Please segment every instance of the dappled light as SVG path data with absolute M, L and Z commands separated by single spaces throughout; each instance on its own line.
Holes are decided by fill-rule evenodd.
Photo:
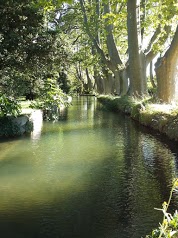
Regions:
M 158 227 L 162 214 L 156 212 L 153 208 L 161 205 L 169 196 L 173 178 L 177 177 L 178 157 L 177 145 L 178 139 L 178 9 L 177 0 L 71 0 L 42 0 L 32 1 L 22 0 L 14 1 L 0 0 L 0 195 L 0 228 L 2 238 L 119 238 L 135 238 L 144 237 L 148 234 L 147 238 L 161 238 L 164 232 L 166 237 L 174 238 L 178 232 L 178 225 L 172 215 L 168 215 L 168 206 L 160 210 L 164 212 L 162 226 Z M 171 213 L 177 208 L 178 198 L 175 193 L 168 204 Z M 174 222 L 175 229 L 165 227 L 168 217 Z
M 164 113 L 169 114 L 173 111 L 178 109 L 177 105 L 174 103 L 170 104 L 150 104 L 149 106 L 151 111 L 152 110 L 156 112 L 160 112 Z

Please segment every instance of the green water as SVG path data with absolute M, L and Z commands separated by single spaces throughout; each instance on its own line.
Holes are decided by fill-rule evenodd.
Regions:
M 101 110 L 101 106 L 94 97 L 81 97 L 73 100 L 73 104 L 69 109 L 61 111 L 59 122 L 42 122 L 40 112 L 34 113 L 34 131 L 30 136 L 17 139 L 0 141 L 0 238 L 7 238 L 132 238 L 138 238 L 150 232 L 153 227 L 157 226 L 162 217 L 162 213 L 153 209 L 161 206 L 162 202 L 168 198 L 172 179 L 177 173 L 177 150 L 175 145 L 161 140 L 159 136 L 155 137 L 142 129 L 137 128 L 134 122 L 126 117 Z M 175 195 L 172 204 L 172 209 L 176 208 L 178 199 Z

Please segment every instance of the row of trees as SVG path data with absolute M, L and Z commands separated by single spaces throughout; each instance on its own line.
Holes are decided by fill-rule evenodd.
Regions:
M 115 93 L 120 95 L 128 93 L 131 95 L 143 95 L 147 93 L 148 77 L 148 66 L 152 66 L 152 62 L 159 56 L 156 66 L 155 72 L 156 72 L 158 96 L 162 101 L 171 102 L 175 97 L 176 79 L 177 75 L 178 53 L 178 29 L 176 23 L 176 19 L 178 8 L 176 1 L 172 0 L 170 1 L 164 0 L 160 1 L 148 0 L 121 0 L 117 1 L 111 0 L 106 1 L 98 0 L 89 1 L 80 0 L 79 10 L 83 15 L 83 30 L 91 43 L 90 52 L 97 61 L 98 69 L 94 65 L 93 72 L 98 91 L 101 93 Z M 152 86 L 156 88 L 156 82 L 153 81 L 152 71 L 148 78 L 151 78 Z
M 0 41 L 0 90 L 9 94 L 19 96 L 24 94 L 31 97 L 35 94 L 39 94 L 44 85 L 47 78 L 53 78 L 68 93 L 71 87 L 79 93 L 95 91 L 100 94 L 112 94 L 123 95 L 128 94 L 137 96 L 141 96 L 148 93 L 148 82 L 150 82 L 153 88 L 157 88 L 157 95 L 162 101 L 169 102 L 175 99 L 178 57 L 178 29 L 176 23 L 177 22 L 178 8 L 176 0 L 90 0 L 76 0 L 69 4 L 63 4 L 58 0 L 49 1 L 43 0 L 29 1 L 25 0 L 11 1 L 2 0 L 0 6 L 0 24 L 1 28 Z M 155 67 L 156 81 L 153 77 L 153 64 L 157 60 Z

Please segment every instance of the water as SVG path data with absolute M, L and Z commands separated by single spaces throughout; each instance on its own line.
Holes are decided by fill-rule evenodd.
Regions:
M 1 140 L 0 147 L 0 238 L 133 238 L 143 237 L 157 226 L 162 217 L 161 212 L 154 210 L 155 207 L 160 208 L 163 201 L 168 199 L 172 179 L 177 173 L 177 158 L 178 153 L 175 143 L 171 144 L 157 136 L 153 136 L 143 129 L 138 128 L 135 123 L 125 116 L 116 114 L 101 110 L 101 106 L 94 97 L 83 97 L 74 99 L 73 104 L 68 110 L 61 111 L 60 122 L 42 122 L 41 115 L 39 111 L 34 114 L 35 125 L 34 130 L 30 137 L 24 137 L 12 140 Z M 172 203 L 172 211 L 177 207 L 178 199 L 175 194 Z

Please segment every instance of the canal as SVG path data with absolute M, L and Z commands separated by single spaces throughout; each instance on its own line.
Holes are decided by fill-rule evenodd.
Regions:
M 162 218 L 162 213 L 153 208 L 161 208 L 163 201 L 167 200 L 171 186 L 172 180 L 177 175 L 178 149 L 175 144 L 167 141 L 159 135 L 150 134 L 148 130 L 140 127 L 126 116 L 112 113 L 104 110 L 94 97 L 74 98 L 72 105 L 67 109 L 61 110 L 59 122 L 43 122 L 40 111 L 35 112 L 33 116 L 34 123 L 34 132 L 29 136 L 25 136 L 17 139 L 0 141 L 0 237 L 5 238 L 140 238 L 151 232 L 152 228 L 157 227 Z M 178 202 L 178 196 L 174 195 L 171 206 L 172 210 L 176 209 Z

